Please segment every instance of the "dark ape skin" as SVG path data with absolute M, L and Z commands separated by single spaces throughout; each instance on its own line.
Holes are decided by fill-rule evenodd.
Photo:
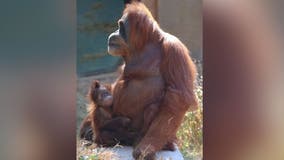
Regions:
M 129 4 L 133 1 L 142 1 L 140 0 L 124 0 L 124 4 Z

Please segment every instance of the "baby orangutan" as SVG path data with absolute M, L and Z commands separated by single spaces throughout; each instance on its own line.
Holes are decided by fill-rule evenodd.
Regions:
M 88 96 L 89 96 L 91 102 L 89 114 L 85 119 L 82 124 L 80 132 L 80 138 L 88 140 L 93 141 L 93 132 L 95 136 L 94 142 L 99 145 L 106 146 L 113 146 L 118 143 L 125 145 L 133 145 L 134 140 L 137 136 L 136 132 L 131 132 L 128 127 L 130 126 L 131 120 L 126 117 L 118 116 L 114 117 L 112 114 L 112 105 L 113 97 L 110 92 L 111 90 L 110 86 L 100 84 L 99 81 L 94 81 L 91 86 Z M 89 123 L 83 123 L 87 121 Z
M 95 135 L 94 143 L 105 146 L 112 146 L 118 143 L 125 145 L 132 145 L 143 136 L 149 127 L 154 117 L 157 113 L 159 109 L 159 104 L 158 102 L 150 104 L 144 111 L 144 121 L 142 129 L 138 136 L 138 133 L 130 130 L 129 126 L 131 126 L 131 121 L 129 118 L 120 116 L 112 116 L 112 107 L 113 97 L 111 94 L 111 87 L 106 85 L 101 85 L 98 81 L 94 81 L 92 84 L 88 95 L 90 99 L 91 103 L 89 116 L 86 117 L 84 121 L 89 121 L 89 129 L 85 122 L 81 128 L 80 137 L 89 140 L 93 140 L 93 132 Z M 175 150 L 173 143 L 169 142 L 162 148 L 165 150 Z

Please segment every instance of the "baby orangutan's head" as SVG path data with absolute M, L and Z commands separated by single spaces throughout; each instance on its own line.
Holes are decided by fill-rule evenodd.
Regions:
M 108 107 L 112 105 L 113 100 L 113 96 L 111 94 L 110 89 L 109 87 L 105 85 L 101 85 L 99 81 L 95 80 L 92 84 L 89 92 L 89 96 L 91 101 L 98 106 L 104 107 Z

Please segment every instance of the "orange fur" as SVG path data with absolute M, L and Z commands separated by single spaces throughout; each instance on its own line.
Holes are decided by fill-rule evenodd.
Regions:
M 163 31 L 160 27 L 144 4 L 135 2 L 126 6 L 122 16 L 126 16 L 130 26 L 130 34 L 129 57 L 125 57 L 126 61 L 125 68 L 123 73 L 114 85 L 114 113 L 119 115 L 128 116 L 133 119 L 132 127 L 139 130 L 143 127 L 143 111 L 154 102 L 159 103 L 159 111 L 155 116 L 144 136 L 135 148 L 134 153 L 135 158 L 139 157 L 143 151 L 149 156 L 162 149 L 163 146 L 175 139 L 177 130 L 181 123 L 185 114 L 188 109 L 193 110 L 197 109 L 197 103 L 194 91 L 194 82 L 196 78 L 196 69 L 194 64 L 189 55 L 189 51 L 179 39 Z
M 197 109 L 197 101 L 194 92 L 194 82 L 196 78 L 196 68 L 192 60 L 189 55 L 189 51 L 183 43 L 176 37 L 163 31 L 159 26 L 152 16 L 149 10 L 141 3 L 135 2 L 127 5 L 124 11 L 122 20 L 127 20 L 130 29 L 127 43 L 120 38 L 116 42 L 122 44 L 115 54 L 123 57 L 125 61 L 125 66 L 119 77 L 112 86 L 113 102 L 113 115 L 131 118 L 131 129 L 140 132 L 140 137 L 136 139 L 137 143 L 134 150 L 133 154 L 136 159 L 140 157 L 142 153 L 146 154 L 147 159 L 152 159 L 155 153 L 175 140 L 177 131 L 182 122 L 184 115 L 188 109 L 193 110 Z M 150 111 L 152 105 L 159 111 Z M 146 110 L 149 114 L 155 116 L 143 116 Z

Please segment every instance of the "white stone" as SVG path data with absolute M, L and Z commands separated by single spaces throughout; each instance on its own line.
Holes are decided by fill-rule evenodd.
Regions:
M 107 153 L 108 152 L 112 152 L 114 155 L 115 159 L 120 160 L 134 160 L 132 156 L 133 149 L 132 147 L 124 146 L 117 146 L 119 147 L 110 148 L 106 148 Z M 159 160 L 184 160 L 184 159 L 181 153 L 177 148 L 175 151 L 161 151 L 156 154 L 156 159 Z

